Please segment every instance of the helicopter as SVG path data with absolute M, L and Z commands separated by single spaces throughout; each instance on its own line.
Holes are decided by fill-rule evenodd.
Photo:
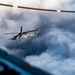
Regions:
M 23 32 L 21 31 L 23 31 L 23 27 L 21 25 L 20 32 L 18 33 L 5 33 L 6 35 L 11 34 L 18 34 L 12 38 L 8 39 L 11 40 L 16 40 L 20 41 L 25 38 L 31 37 L 37 35 L 38 35 L 39 31 L 39 29 L 38 28 L 34 30 Z M 34 32 L 35 33 L 30 33 L 30 32 Z

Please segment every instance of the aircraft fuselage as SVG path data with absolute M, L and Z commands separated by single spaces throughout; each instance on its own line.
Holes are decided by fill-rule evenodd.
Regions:
M 19 40 L 30 37 L 35 36 L 35 34 L 21 34 L 20 38 L 19 35 L 13 40 Z

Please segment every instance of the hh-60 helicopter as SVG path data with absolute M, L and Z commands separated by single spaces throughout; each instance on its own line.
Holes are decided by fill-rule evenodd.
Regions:
M 5 33 L 6 35 L 9 34 L 18 34 L 9 40 L 19 40 L 20 41 L 22 39 L 30 37 L 37 35 L 38 35 L 39 28 L 38 30 L 38 28 L 34 30 L 23 32 L 22 33 L 23 27 L 21 27 L 20 32 L 21 33 Z M 33 33 L 29 34 L 31 33 L 29 32 L 35 32 Z

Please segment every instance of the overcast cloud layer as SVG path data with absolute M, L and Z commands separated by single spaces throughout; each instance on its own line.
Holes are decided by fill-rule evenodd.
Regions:
M 43 12 L 33 11 L 20 9 L 4 7 L 0 7 L 0 40 L 0 44 L 1 48 L 5 49 L 6 50 L 11 52 L 11 53 L 16 55 L 36 66 L 41 68 L 56 75 L 75 75 L 75 14 L 69 13 L 59 13 Z M 45 8 L 54 9 L 64 9 L 75 10 L 75 1 L 73 0 L 61 0 L 63 1 L 57 0 L 15 0 L 0 0 L 1 3 L 7 3 L 17 5 L 21 5 L 35 7 Z M 39 27 L 40 28 L 39 35 L 37 35 L 37 36 L 25 39 L 19 42 L 20 41 L 15 41 L 7 40 L 13 36 L 14 35 L 5 35 L 6 32 L 19 32 L 21 26 L 23 26 L 23 31 L 26 31 L 34 29 Z

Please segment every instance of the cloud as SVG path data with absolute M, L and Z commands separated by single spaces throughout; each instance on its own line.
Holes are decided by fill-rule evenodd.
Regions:
M 75 59 L 75 50 L 74 52 L 75 48 L 75 41 L 74 40 L 75 34 L 68 31 L 64 31 L 59 29 L 51 29 L 53 30 L 49 30 L 51 31 L 49 32 L 45 35 L 46 41 L 48 47 L 46 51 L 41 53 L 40 55 L 35 55 L 27 56 L 25 59 L 25 60 L 33 65 L 43 69 L 49 72 L 54 74 L 55 75 L 64 75 L 62 74 L 67 75 L 74 75 L 75 71 L 74 73 L 75 69 L 74 71 L 75 67 L 75 63 L 74 65 Z
M 31 63 L 31 64 L 40 68 L 42 68 L 42 69 L 54 74 L 55 75 L 64 75 L 62 74 L 67 75 L 74 75 L 75 73 L 75 60 L 71 58 L 65 59 L 64 59 L 59 56 L 51 56 L 49 53 L 45 52 L 46 53 L 42 53 L 42 54 L 38 56 L 34 55 L 36 56 L 32 56 L 26 57 L 26 59 L 25 60 Z
M 19 9 L 4 7 L 0 7 L 1 12 L 0 15 L 1 19 L 0 17 L 0 45 L 4 50 L 9 51 L 9 49 L 11 53 L 18 56 L 36 66 L 53 73 L 53 74 L 58 75 L 74 75 L 75 67 L 75 63 L 74 65 L 75 59 L 75 18 L 74 14 L 70 13 L 60 13 L 42 12 L 34 11 Z M 7 3 L 17 5 L 21 5 L 35 7 L 45 8 L 52 9 L 69 9 L 74 10 L 75 5 L 75 1 L 73 0 L 62 0 L 64 1 L 56 0 L 45 0 L 47 1 L 41 0 L 15 0 L 17 1 L 9 0 L 1 0 L 1 3 Z M 22 42 L 17 41 L 13 41 L 9 40 L 7 40 L 15 35 L 10 35 L 6 36 L 5 33 L 8 32 L 19 32 L 21 26 L 23 26 L 23 31 L 26 31 L 34 29 L 38 27 L 40 28 L 40 30 L 39 35 L 31 38 L 27 38 L 27 39 L 20 41 Z
M 39 55 L 27 56 L 25 59 L 26 61 L 37 67 L 42 68 L 42 69 L 54 74 L 55 75 L 64 75 L 62 74 L 67 75 L 74 75 L 75 71 L 75 63 L 74 65 L 75 60 L 71 57 L 69 57 L 70 51 L 69 52 L 69 47 L 64 44 L 61 45 L 63 46 L 56 46 L 56 48 L 54 48 L 51 52 L 50 50 L 43 53 L 38 56 Z M 66 58 L 67 57 L 69 58 Z

